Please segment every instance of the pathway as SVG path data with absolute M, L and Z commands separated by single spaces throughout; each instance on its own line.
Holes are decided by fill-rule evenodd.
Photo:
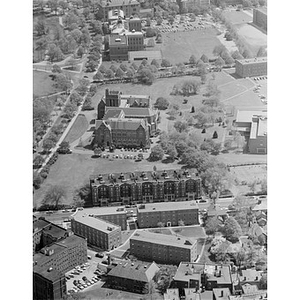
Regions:
M 200 260 L 203 254 L 206 242 L 207 238 L 206 240 L 205 238 L 204 243 L 202 247 L 201 251 L 196 261 L 197 264 Z

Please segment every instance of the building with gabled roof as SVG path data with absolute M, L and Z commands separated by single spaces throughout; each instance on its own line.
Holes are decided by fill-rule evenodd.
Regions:
M 147 293 L 147 286 L 153 278 L 155 274 L 159 269 L 155 262 L 149 263 L 141 263 L 126 261 L 122 262 L 119 262 L 119 264 L 113 268 L 111 270 L 107 275 L 107 283 L 113 288 L 125 290 L 132 292 L 141 293 Z
M 139 259 L 149 261 L 154 261 L 158 263 L 173 264 L 178 264 L 182 261 L 187 261 L 194 262 L 197 257 L 197 241 L 188 238 L 171 235 L 167 235 L 159 233 L 153 233 L 145 230 L 135 233 L 130 239 L 130 253 Z
M 164 294 L 164 300 L 180 300 L 179 291 L 178 289 L 168 288 Z

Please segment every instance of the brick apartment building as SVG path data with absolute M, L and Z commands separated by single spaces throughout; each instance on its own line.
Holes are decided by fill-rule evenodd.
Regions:
M 92 199 L 93 205 L 106 206 L 113 206 L 133 204 L 158 202 L 177 201 L 181 201 L 197 199 L 201 196 L 201 181 L 197 170 L 169 170 L 167 171 L 145 172 L 106 174 L 92 175 L 90 178 L 90 184 L 92 195 Z
M 133 18 L 134 17 L 130 18 L 128 22 L 129 26 L 129 31 L 132 32 L 133 30 L 137 32 L 141 32 L 142 31 L 142 27 L 141 20 L 140 18 L 135 18 L 137 17 Z
M 108 21 L 108 12 L 111 10 L 122 10 L 124 13 L 124 17 L 128 18 L 133 15 L 138 14 L 140 10 L 140 3 L 136 0 L 100 0 L 99 5 L 99 17 L 104 21 Z
M 130 239 L 130 253 L 139 259 L 149 261 L 154 261 L 157 263 L 174 264 L 178 264 L 182 261 L 187 261 L 194 262 L 197 257 L 197 241 L 195 240 L 192 241 L 184 237 L 180 237 L 172 235 L 163 235 L 159 233 L 154 233 L 146 231 L 140 231 L 134 234 Z
M 71 221 L 71 228 L 74 233 L 87 239 L 87 243 L 89 244 L 105 250 L 110 250 L 117 247 L 121 244 L 121 227 L 111 223 L 103 220 L 87 213 L 77 212 L 72 216 Z
M 242 133 L 245 137 L 248 143 L 248 149 L 249 153 L 254 154 L 267 154 L 267 111 L 246 111 L 238 110 L 236 118 L 235 123 L 234 123 L 238 131 Z
M 253 23 L 257 26 L 261 28 L 266 31 L 267 31 L 267 8 L 263 7 L 261 8 L 254 8 L 253 11 Z
M 194 288 L 198 291 L 202 286 L 207 290 L 212 290 L 215 288 L 228 288 L 232 293 L 233 289 L 233 281 L 231 275 L 231 270 L 229 265 L 212 265 L 196 263 L 185 262 L 181 262 L 173 279 L 172 287 L 178 288 L 181 293 L 183 292 L 184 288 Z
M 120 206 L 116 207 L 115 206 L 111 207 L 96 207 L 83 209 L 82 211 L 78 211 L 76 214 L 81 215 L 85 214 L 86 215 L 92 215 L 96 218 L 109 222 L 121 227 L 121 230 L 126 230 L 127 228 L 127 221 L 126 223 L 127 217 L 127 212 L 125 208 L 125 206 Z
M 70 235 L 64 239 L 54 243 L 41 249 L 39 253 L 36 253 L 33 257 L 34 264 L 33 267 L 33 298 L 37 300 L 43 299 L 48 300 L 52 300 L 61 299 L 66 291 L 65 273 L 77 266 L 87 262 L 87 241 L 84 239 L 76 235 Z
M 183 221 L 185 225 L 194 225 L 199 224 L 198 207 L 195 201 L 188 201 L 176 202 L 175 206 L 173 202 L 155 203 L 141 204 L 137 210 L 137 221 L 139 228 L 145 228 L 158 227 L 157 223 L 162 222 L 166 226 L 176 226 L 180 224 L 180 221 Z
M 128 51 L 139 51 L 144 50 L 144 36 L 142 32 L 137 31 L 136 32 L 134 28 L 133 30 L 129 32 L 126 34 L 128 47 Z
M 267 57 L 258 57 L 256 58 L 252 58 L 246 59 L 236 60 L 235 70 L 236 74 L 243 78 L 246 77 L 260 76 L 267 75 Z
M 63 228 L 44 219 L 45 218 L 41 218 L 39 219 L 35 219 L 33 223 L 33 253 L 34 253 L 44 247 L 58 241 L 67 237 L 68 235 L 68 231 Z
M 124 290 L 131 292 L 140 293 L 147 293 L 147 288 L 149 283 L 153 278 L 155 274 L 160 268 L 153 262 L 151 264 L 145 263 L 135 263 L 128 261 L 123 261 L 113 268 L 111 270 L 107 275 L 107 283 L 113 288 Z

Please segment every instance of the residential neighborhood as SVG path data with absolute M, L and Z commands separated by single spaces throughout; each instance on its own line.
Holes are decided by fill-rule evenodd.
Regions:
M 33 181 L 33 247 L 33 300 L 112 299 L 147 300 L 193 300 L 268 299 L 268 188 L 267 173 L 268 133 L 267 129 L 268 115 L 267 0 L 33 0 Z

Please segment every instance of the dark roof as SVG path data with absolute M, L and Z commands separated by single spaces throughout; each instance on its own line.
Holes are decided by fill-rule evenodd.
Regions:
M 127 108 L 122 108 L 125 114 L 125 116 L 132 116 L 147 117 L 152 115 L 155 113 L 148 108 L 136 107 L 125 107 Z
M 147 283 L 153 278 L 155 273 L 160 269 L 158 267 L 154 262 L 150 264 L 143 263 L 145 264 L 137 263 L 132 263 L 129 261 L 124 261 L 126 262 L 121 262 L 111 270 L 108 274 L 108 276 L 112 276 L 116 277 L 129 279 L 132 280 L 139 281 Z
M 213 289 L 214 299 L 219 300 L 225 300 L 225 299 L 227 300 L 228 298 L 231 294 L 230 290 L 228 289 L 230 288 L 215 288 Z
M 38 219 L 34 221 L 33 224 L 33 232 L 36 232 L 44 228 L 50 224 L 50 222 L 43 219 Z
M 122 109 L 120 108 L 108 108 L 106 111 L 105 116 L 104 114 L 103 120 L 107 120 L 111 118 L 118 118 L 120 117 L 122 113 Z
M 63 276 L 64 278 L 64 274 L 63 274 L 59 271 L 55 269 L 50 270 L 52 271 L 47 271 L 50 269 L 38 266 L 34 266 L 33 271 L 35 273 L 43 277 L 52 282 L 54 282 L 61 279 Z
M 50 235 L 57 238 L 66 236 L 67 232 L 67 230 L 59 226 L 52 223 L 50 224 L 43 229 L 43 232 L 48 235 Z

